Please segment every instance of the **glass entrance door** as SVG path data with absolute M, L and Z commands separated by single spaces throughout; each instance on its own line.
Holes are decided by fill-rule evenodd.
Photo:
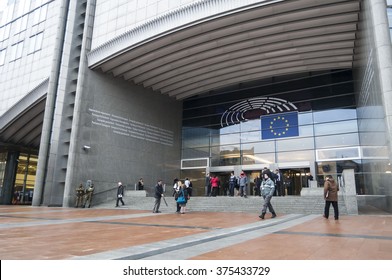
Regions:
M 26 154 L 20 154 L 18 161 L 16 177 L 14 186 L 12 192 L 13 196 L 12 197 L 12 204 L 17 205 L 15 204 L 31 205 L 34 191 L 34 187 L 37 167 L 37 156 Z
M 302 188 L 309 187 L 310 168 L 291 168 L 289 169 L 281 169 L 280 171 L 282 172 L 283 176 L 283 184 L 285 188 L 285 191 L 287 195 L 300 195 Z

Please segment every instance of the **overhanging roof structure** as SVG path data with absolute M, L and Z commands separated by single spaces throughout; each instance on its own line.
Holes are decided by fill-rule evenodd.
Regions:
M 31 91 L 3 115 L 0 118 L 0 143 L 7 143 L 8 146 L 15 146 L 22 147 L 26 149 L 39 149 L 43 121 L 45 108 L 45 103 L 49 79 L 46 79 Z
M 210 0 L 193 4 L 164 15 L 135 28 L 124 34 L 92 50 L 87 57 L 90 69 L 99 69 L 116 77 L 120 77 L 160 93 L 179 99 L 183 99 L 233 85 L 286 74 L 333 69 L 352 69 L 356 35 L 360 9 L 360 0 L 306 0 L 262 1 L 246 0 L 242 1 Z

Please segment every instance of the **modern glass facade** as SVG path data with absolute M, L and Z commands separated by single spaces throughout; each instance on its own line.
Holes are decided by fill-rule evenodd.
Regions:
M 253 180 L 263 167 L 279 168 L 300 186 L 288 194 L 299 195 L 302 187 L 307 187 L 307 177 L 313 175 L 316 185 L 321 186 L 326 173 L 338 178 L 344 169 L 355 169 L 357 193 L 391 196 L 387 191 L 390 179 L 391 139 L 388 106 L 388 82 L 381 82 L 382 75 L 390 65 L 379 66 L 389 57 L 380 40 L 389 37 L 388 26 L 380 25 L 377 19 L 392 22 L 391 1 L 333 1 L 327 4 L 315 1 L 245 1 L 195 0 L 107 1 L 12 0 L 0 2 L 0 128 L 1 153 L 5 152 L 2 178 L 14 169 L 15 176 L 8 175 L 8 191 L 23 193 L 21 201 L 28 202 L 37 160 L 29 154 L 39 153 L 36 184 L 36 205 L 72 205 L 74 184 L 88 179 L 83 169 L 89 161 L 88 173 L 94 175 L 105 191 L 109 191 L 114 177 L 138 178 L 144 176 L 172 178 L 173 174 L 192 179 L 197 195 L 203 194 L 206 172 L 227 172 L 245 169 Z M 133 120 L 171 130 L 173 137 L 170 153 L 160 148 L 155 151 L 153 144 L 124 138 L 114 145 L 112 136 L 102 137 L 91 118 L 93 109 L 105 114 L 120 111 Z M 275 129 L 263 120 L 278 113 L 296 112 L 296 124 Z M 113 164 L 102 164 L 103 153 L 111 163 L 116 156 L 128 157 L 132 171 Z M 22 126 L 37 142 L 34 147 L 14 136 Z M 162 108 L 161 95 L 175 110 L 159 115 L 155 109 Z M 278 99 L 284 110 L 267 112 L 266 108 Z M 36 107 L 29 107 L 22 102 L 28 97 L 41 99 Z M 151 174 L 151 162 L 170 164 L 166 170 L 157 164 L 156 172 Z M 16 125 L 15 118 L 23 123 L 26 118 L 34 121 L 30 126 Z M 37 88 L 43 89 L 36 95 L 31 94 Z M 79 147 L 92 146 L 88 152 Z M 143 158 L 136 165 L 133 158 Z
M 19 0 L 17 1 L 0 1 L 0 68 L 0 116 L 27 94 L 31 90 L 49 77 L 51 68 L 52 56 L 54 51 L 52 45 L 56 35 L 56 26 L 58 18 L 56 6 L 60 3 L 53 0 Z M 47 13 L 50 6 L 51 12 Z
M 17 171 L 13 191 L 13 195 L 12 204 L 31 204 L 34 191 L 35 178 L 37 169 L 37 163 L 38 157 L 33 155 L 25 154 L 20 154 L 18 160 Z
M 363 166 L 370 159 L 379 158 L 381 164 L 379 171 L 386 172 L 388 167 L 387 163 L 385 136 L 377 137 L 372 146 L 361 145 L 354 91 L 352 74 L 351 70 L 343 71 L 339 70 L 316 73 L 310 73 L 266 80 L 257 85 L 245 85 L 240 89 L 230 89 L 205 97 L 192 98 L 184 102 L 183 135 L 183 147 L 182 154 L 183 162 L 192 162 L 192 159 L 205 159 L 206 168 L 211 167 L 221 167 L 220 170 L 233 170 L 233 166 L 245 166 L 249 170 L 261 170 L 261 166 L 291 169 L 299 166 L 307 168 L 314 174 L 319 186 L 323 186 L 323 178 L 328 174 L 338 177 L 345 168 L 353 168 L 356 174 L 358 194 L 373 193 L 372 188 L 363 184 Z M 279 98 L 293 103 L 298 109 L 298 136 L 264 140 L 262 136 L 261 116 L 254 109 L 253 116 L 248 114 L 247 120 L 224 127 L 221 126 L 221 115 L 234 104 L 246 100 L 251 102 L 260 97 Z M 202 183 L 206 171 L 196 164 L 195 169 L 199 170 L 198 182 Z M 192 173 L 190 164 L 183 172 L 185 177 Z

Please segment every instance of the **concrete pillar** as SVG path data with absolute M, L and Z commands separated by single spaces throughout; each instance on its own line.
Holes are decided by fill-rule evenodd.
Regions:
M 69 1 L 67 0 L 63 0 L 60 9 L 61 9 L 60 16 L 58 20 L 58 32 L 56 36 L 55 49 L 48 89 L 45 108 L 45 111 L 41 136 L 37 168 L 36 178 L 32 203 L 33 206 L 38 206 L 42 204 L 46 177 L 47 173 L 50 148 L 55 108 L 57 93 L 58 82 L 61 64 L 61 60 L 66 27 Z
M 389 153 L 390 162 L 392 162 L 392 89 L 392 48 L 387 15 L 387 8 L 385 0 L 373 0 L 370 6 L 373 24 L 373 31 L 375 52 L 377 61 L 377 69 L 379 76 L 381 93 L 383 98 L 383 102 L 385 114 L 385 121 L 387 128 L 387 136 L 389 139 Z M 391 196 L 392 192 L 390 187 L 386 194 Z
M 340 192 L 342 192 L 343 203 L 345 203 L 348 215 L 358 215 L 358 205 L 356 191 L 356 187 L 354 170 L 352 169 L 345 169 L 344 171 L 343 169 L 342 177 L 343 181 L 341 187 Z
M 378 69 L 377 69 L 379 76 L 381 93 L 383 98 L 383 102 L 385 114 L 385 121 L 387 129 L 386 133 L 389 140 L 388 142 L 389 146 L 389 160 L 392 164 L 392 77 L 392 50 L 387 13 L 386 0 L 373 0 L 370 6 L 373 24 L 374 43 Z M 385 189 L 386 200 L 389 211 L 392 211 L 392 186 L 388 186 L 390 187 Z M 389 174 L 390 178 L 392 175 Z
M 81 56 L 79 67 L 78 80 L 76 91 L 75 102 L 74 109 L 70 143 L 69 154 L 68 158 L 63 201 L 63 206 L 68 207 L 72 205 L 75 197 L 74 193 L 76 183 L 74 180 L 74 170 L 75 162 L 82 150 L 81 145 L 78 141 L 80 129 L 81 121 L 83 94 L 85 87 L 84 81 L 88 71 L 87 60 L 87 53 L 91 48 L 91 43 L 93 24 L 96 2 L 95 0 L 88 0 L 87 3 L 86 13 L 84 29 L 83 33 L 84 35 L 82 43 Z M 88 151 L 83 153 L 85 157 Z

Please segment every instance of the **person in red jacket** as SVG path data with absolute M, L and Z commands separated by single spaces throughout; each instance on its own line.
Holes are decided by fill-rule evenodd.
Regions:
M 210 180 L 211 184 L 212 192 L 212 196 L 215 197 L 217 196 L 215 195 L 217 195 L 220 182 L 218 177 L 214 174 Z

